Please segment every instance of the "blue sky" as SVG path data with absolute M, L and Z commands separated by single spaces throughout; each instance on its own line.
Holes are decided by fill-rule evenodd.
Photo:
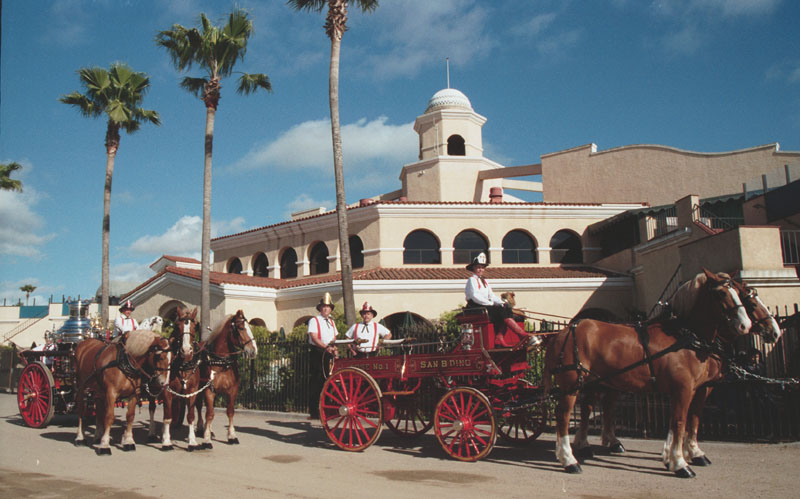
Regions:
M 366 16 L 352 10 L 342 50 L 339 110 L 343 126 L 346 191 L 348 202 L 398 189 L 401 165 L 416 160 L 417 140 L 411 125 L 435 92 L 446 86 L 444 58 L 450 57 L 451 86 L 467 94 L 477 112 L 489 118 L 482 132 L 486 156 L 506 166 L 539 163 L 541 155 L 593 142 L 602 150 L 629 144 L 652 143 L 703 152 L 727 151 L 778 142 L 783 150 L 800 150 L 800 2 L 785 0 L 611 0 L 575 1 L 384 0 L 376 12 Z M 111 213 L 111 280 L 140 282 L 153 275 L 148 266 L 165 253 L 199 258 L 205 109 L 201 101 L 178 87 L 180 77 L 164 51 L 153 44 L 154 35 L 176 23 L 195 27 L 200 11 L 218 22 L 235 4 L 209 0 L 10 0 L 3 2 L 0 101 L 0 162 L 21 162 L 24 193 L 0 192 L 0 299 L 25 299 L 18 287 L 33 283 L 38 304 L 52 296 L 92 296 L 100 284 L 102 199 L 105 165 L 105 119 L 89 120 L 56 99 L 62 95 L 80 89 L 77 69 L 122 61 L 150 76 L 152 87 L 142 106 L 160 112 L 163 126 L 146 125 L 134 135 L 123 135 L 114 172 Z M 292 211 L 335 204 L 330 143 L 327 86 L 329 43 L 323 31 L 324 15 L 292 11 L 282 0 L 238 1 L 254 19 L 255 32 L 239 70 L 269 74 L 275 93 L 237 96 L 233 80 L 224 80 L 215 128 L 212 213 L 214 237 L 283 221 Z

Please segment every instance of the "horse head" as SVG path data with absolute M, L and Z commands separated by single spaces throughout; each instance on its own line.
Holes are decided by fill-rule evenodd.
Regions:
M 255 358 L 257 354 L 257 346 L 252 331 L 246 318 L 242 310 L 238 310 L 236 314 L 232 316 L 230 321 L 232 338 L 234 338 L 234 344 L 238 347 L 242 349 L 248 358 Z
M 720 332 L 725 336 L 739 336 L 748 334 L 752 326 L 752 323 L 736 289 L 732 283 L 734 282 L 728 274 L 722 273 L 713 273 L 703 268 L 703 275 L 706 279 L 705 287 L 709 292 L 711 301 L 715 303 L 722 316 L 722 322 L 725 327 L 721 328 Z
M 152 355 L 151 361 L 154 372 L 153 377 L 158 384 L 159 388 L 164 387 L 169 383 L 169 370 L 172 359 L 172 353 L 170 349 L 170 345 L 168 340 L 159 336 L 156 336 L 150 348 Z
M 694 327 L 699 327 L 713 335 L 719 333 L 728 339 L 732 337 L 747 334 L 752 325 L 738 294 L 732 286 L 730 277 L 723 273 L 715 274 L 703 268 L 703 271 L 677 289 L 671 300 L 672 310 L 676 317 L 687 321 Z
M 180 344 L 180 352 L 184 359 L 191 358 L 193 351 L 193 342 L 196 337 L 197 327 L 196 317 L 198 312 L 196 307 L 191 313 L 188 309 L 183 309 L 178 305 L 176 312 L 176 316 L 170 342 L 175 350 L 178 350 L 177 345 Z
M 753 325 L 752 331 L 761 335 L 764 340 L 769 343 L 775 343 L 780 337 L 782 332 L 777 322 L 759 297 L 756 289 L 749 286 L 746 282 L 733 281 L 733 285 L 736 289 L 751 321 Z

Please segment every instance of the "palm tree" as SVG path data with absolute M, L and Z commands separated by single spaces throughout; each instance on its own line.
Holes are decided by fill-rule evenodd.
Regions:
M 356 322 L 352 277 L 352 266 L 349 243 L 349 233 L 343 175 L 343 161 L 339 114 L 338 90 L 339 84 L 339 61 L 342 36 L 347 29 L 347 0 L 288 0 L 287 3 L 296 10 L 321 12 L 327 4 L 328 9 L 324 29 L 331 42 L 331 50 L 329 72 L 329 102 L 330 108 L 337 209 L 342 276 L 343 307 L 348 325 Z M 373 12 L 378 6 L 378 0 L 354 0 L 355 4 L 364 12 Z
M 22 184 L 20 180 L 12 179 L 10 178 L 10 174 L 15 171 L 19 170 L 23 167 L 19 163 L 15 162 L 4 164 L 0 164 L 0 190 L 9 190 L 22 192 Z
M 26 293 L 26 305 L 27 307 L 28 303 L 29 296 L 36 288 L 37 287 L 29 284 L 27 284 L 19 288 L 21 291 Z
M 212 153 L 215 115 L 220 99 L 221 79 L 231 75 L 236 62 L 244 58 L 249 38 L 253 31 L 253 24 L 244 10 L 236 9 L 228 17 L 227 23 L 222 27 L 213 26 L 204 13 L 200 14 L 201 31 L 196 28 L 187 28 L 175 23 L 171 29 L 159 32 L 155 40 L 157 45 L 164 47 L 168 52 L 176 68 L 180 71 L 189 70 L 195 63 L 206 72 L 206 76 L 201 78 L 185 77 L 181 82 L 181 87 L 199 97 L 205 104 L 206 110 L 202 240 L 201 251 L 201 324 L 205 327 L 210 327 L 210 260 Z M 241 73 L 238 82 L 237 93 L 248 95 L 260 88 L 272 92 L 270 80 L 265 74 L 255 74 Z
M 81 84 L 85 89 L 85 94 L 76 91 L 58 98 L 60 102 L 77 107 L 82 116 L 95 118 L 106 115 L 107 119 L 105 142 L 107 156 L 104 192 L 104 211 L 102 225 L 102 273 L 101 296 L 101 319 L 104 326 L 108 323 L 109 313 L 109 244 L 110 222 L 110 197 L 115 159 L 120 143 L 120 129 L 130 134 L 138 130 L 143 122 L 149 122 L 160 126 L 160 118 L 157 111 L 142 109 L 140 105 L 150 86 L 149 78 L 145 73 L 133 71 L 126 63 L 113 63 L 108 70 L 100 67 L 81 68 L 78 73 Z

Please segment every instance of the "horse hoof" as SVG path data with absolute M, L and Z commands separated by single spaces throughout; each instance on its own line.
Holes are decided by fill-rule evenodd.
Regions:
M 84 440 L 75 440 L 73 443 L 74 446 L 79 447 L 86 445 Z
M 171 445 L 162 445 L 161 450 L 164 451 L 169 451 L 173 450 L 173 446 Z
M 195 445 L 189 445 L 187 448 L 188 451 L 191 452 L 195 450 L 203 450 L 204 448 L 203 444 L 197 444 Z
M 676 471 L 675 470 L 675 475 L 680 478 L 693 478 L 697 476 L 689 466 L 685 467 L 680 469 Z
M 231 445 L 237 445 L 240 443 L 238 439 L 239 438 L 230 438 L 232 439 L 228 439 L 228 444 Z
M 213 447 L 212 443 L 209 442 L 201 444 L 201 448 L 204 449 L 208 450 L 213 449 Z
M 106 447 L 107 448 L 97 448 L 95 449 L 96 455 L 100 456 L 105 455 L 111 455 L 111 449 Z
M 616 443 L 611 445 L 608 449 L 610 453 L 614 453 L 621 454 L 626 452 L 624 446 L 619 442 Z
M 158 443 L 161 441 L 160 437 L 159 437 L 155 435 L 150 435 L 152 436 L 148 436 L 147 442 L 150 443 Z
M 692 459 L 691 464 L 697 466 L 709 466 L 711 465 L 711 461 L 704 455 L 700 456 L 699 456 Z
M 126 452 L 131 451 L 135 451 L 136 449 L 136 448 L 135 444 L 125 444 L 124 446 L 123 444 L 122 450 Z
M 577 463 L 565 467 L 564 469 L 566 473 L 573 474 L 578 474 L 582 473 L 582 469 L 578 463 Z
M 580 449 L 575 450 L 575 457 L 580 460 L 593 459 L 595 456 L 594 452 L 590 445 Z

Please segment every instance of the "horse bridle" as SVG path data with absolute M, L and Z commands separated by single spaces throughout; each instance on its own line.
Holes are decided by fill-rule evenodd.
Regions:
M 722 311 L 723 317 L 722 321 L 727 331 L 735 328 L 733 326 L 736 321 L 735 315 L 736 316 L 740 308 L 747 310 L 738 292 L 732 284 L 731 279 L 726 279 L 725 281 L 716 285 L 725 288 L 730 292 L 732 290 L 739 299 L 739 303 L 727 308 L 719 301 L 717 301 Z
M 241 354 L 244 350 L 247 345 L 255 341 L 254 337 L 249 338 L 245 343 L 241 339 L 241 331 L 246 330 L 246 325 L 247 321 L 245 317 L 236 315 L 231 320 L 233 328 L 235 328 L 238 334 L 230 336 L 236 336 L 236 340 L 238 341 L 238 346 L 232 338 L 230 341 L 230 346 L 238 348 L 239 349 L 231 353 L 234 354 Z
M 757 296 L 758 296 L 756 288 L 742 285 L 745 292 L 745 294 L 743 298 L 740 294 L 740 298 L 754 326 L 757 332 L 765 331 L 763 324 L 775 319 L 767 309 L 767 316 L 760 319 L 755 319 L 749 314 L 757 308 L 755 303 L 758 299 Z M 742 299 L 744 298 L 745 298 L 749 300 Z

